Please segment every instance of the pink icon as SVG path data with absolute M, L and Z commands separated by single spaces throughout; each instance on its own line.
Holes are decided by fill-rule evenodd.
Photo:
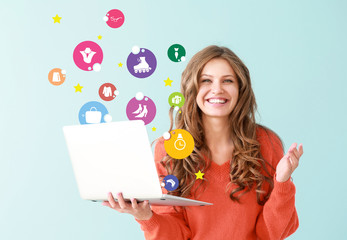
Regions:
M 150 123 L 154 118 L 156 114 L 156 108 L 155 104 L 149 97 L 143 96 L 143 98 L 142 99 L 132 98 L 128 103 L 126 109 L 126 113 L 129 120 L 143 120 L 145 124 L 146 125 Z
M 104 100 L 105 101 L 110 101 L 114 99 L 118 94 L 118 92 L 116 88 L 113 84 L 109 83 L 104 83 L 106 84 L 101 85 L 99 89 L 99 94 L 100 98 Z
M 101 48 L 97 43 L 90 41 L 84 41 L 77 45 L 74 50 L 73 54 L 73 58 L 76 65 L 81 69 L 85 71 L 100 71 L 103 58 L 103 52 Z
M 105 18 L 104 18 L 108 26 L 112 28 L 118 28 L 122 26 L 125 20 L 124 14 L 120 10 L 116 9 L 112 9 L 107 13 Z

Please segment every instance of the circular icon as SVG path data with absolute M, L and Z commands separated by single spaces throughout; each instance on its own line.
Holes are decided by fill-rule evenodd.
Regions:
M 176 176 L 172 175 L 167 175 L 163 180 L 164 185 L 163 183 L 165 189 L 169 191 L 173 191 L 177 189 L 179 185 L 179 181 Z
M 174 62 L 178 62 L 185 61 L 186 52 L 184 47 L 182 45 L 178 44 L 174 44 L 170 46 L 167 53 L 170 60 Z
M 134 76 L 138 78 L 144 78 L 148 77 L 153 74 L 156 68 L 157 64 L 156 58 L 154 54 L 149 50 L 144 48 L 139 48 L 135 46 L 132 51 L 129 55 L 127 59 L 127 67 L 129 72 Z
M 79 112 L 79 118 L 80 124 L 87 124 L 102 123 L 109 122 L 112 117 L 108 114 L 108 110 L 106 108 L 102 103 L 96 101 L 92 101 L 87 103 L 82 106 Z
M 117 9 L 113 9 L 109 11 L 104 18 L 104 19 L 109 27 L 114 28 L 118 28 L 122 26 L 125 20 L 125 18 L 123 12 Z
M 154 118 L 156 114 L 156 108 L 155 104 L 149 97 L 143 96 L 143 98 L 141 99 L 135 97 L 130 100 L 127 105 L 126 109 L 126 113 L 129 120 L 143 120 L 145 124 L 146 125 L 150 123 Z
M 101 85 L 99 89 L 99 94 L 100 98 L 104 100 L 105 101 L 109 101 L 113 100 L 116 97 L 117 93 L 116 88 L 113 84 L 109 83 L 104 83 L 106 84 Z
M 66 71 L 59 68 L 55 68 L 51 70 L 48 75 L 48 79 L 50 83 L 56 86 L 63 84 L 65 80 L 66 76 Z
M 182 93 L 178 92 L 175 92 L 171 94 L 170 95 L 168 99 L 169 104 L 170 106 L 181 107 L 184 105 L 185 101 L 185 99 Z
M 177 129 L 170 132 L 171 136 L 171 138 L 167 140 L 164 141 L 164 146 L 167 153 L 167 154 L 173 158 L 178 159 L 183 159 L 187 157 L 193 152 L 194 148 L 194 140 L 190 133 L 188 131 L 181 129 Z
M 84 41 L 77 45 L 74 50 L 73 55 L 73 59 L 76 65 L 76 66 L 85 71 L 100 71 L 103 58 L 103 52 L 101 48 L 97 43 L 90 41 Z

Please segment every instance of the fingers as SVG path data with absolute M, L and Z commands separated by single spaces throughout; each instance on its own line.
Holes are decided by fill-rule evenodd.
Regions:
M 292 170 L 296 169 L 299 163 L 299 160 L 295 155 L 293 150 L 289 152 L 290 159 L 294 169 Z
M 132 198 L 131 199 L 132 207 L 133 209 L 137 209 L 138 206 L 137 201 L 136 199 Z
M 300 144 L 299 146 L 299 150 L 300 158 L 303 154 L 303 144 Z
M 123 197 L 122 193 L 118 193 L 117 195 L 117 199 L 120 207 L 122 209 L 127 209 L 128 207 L 128 205 L 125 201 Z
M 108 195 L 108 201 L 112 208 L 116 208 L 118 204 L 119 203 L 115 203 L 117 202 L 115 201 L 113 196 L 111 192 L 109 192 Z

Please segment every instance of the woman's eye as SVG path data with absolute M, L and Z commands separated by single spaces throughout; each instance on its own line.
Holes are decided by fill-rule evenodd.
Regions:
M 204 79 L 200 82 L 210 82 L 212 81 L 208 79 Z
M 232 82 L 234 81 L 230 79 L 226 79 L 226 80 L 223 81 L 225 82 Z

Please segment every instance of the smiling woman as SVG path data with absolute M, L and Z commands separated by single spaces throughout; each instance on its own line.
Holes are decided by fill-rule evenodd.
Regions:
M 249 71 L 242 61 L 227 47 L 209 46 L 193 56 L 182 74 L 181 91 L 187 101 L 181 108 L 182 113 L 176 115 L 175 122 L 176 129 L 183 129 L 190 132 L 194 139 L 195 147 L 192 155 L 180 160 L 170 157 L 165 151 L 163 138 L 158 140 L 155 149 L 155 162 L 159 176 L 174 175 L 179 179 L 179 187 L 168 194 L 214 203 L 213 206 L 191 207 L 149 206 L 147 201 L 139 203 L 133 198 L 131 204 L 124 202 L 121 193 L 117 196 L 119 203 L 115 203 L 112 194 L 104 204 L 118 211 L 132 214 L 139 223 L 147 239 L 283 239 L 295 232 L 299 225 L 295 204 L 295 187 L 290 178 L 293 171 L 297 168 L 299 159 L 304 152 L 301 144 L 297 150 L 295 142 L 285 156 L 281 139 L 270 129 L 255 122 L 256 101 L 251 85 Z M 198 179 L 195 174 L 200 171 L 204 173 L 204 179 Z M 173 127 L 173 107 L 170 111 L 171 126 L 169 132 Z

